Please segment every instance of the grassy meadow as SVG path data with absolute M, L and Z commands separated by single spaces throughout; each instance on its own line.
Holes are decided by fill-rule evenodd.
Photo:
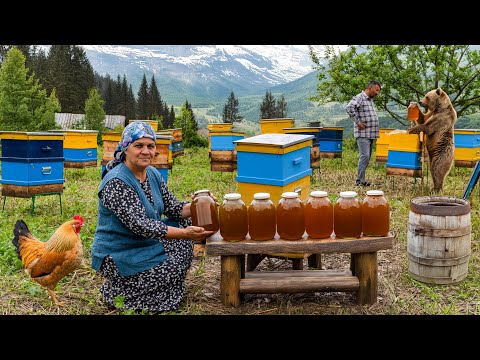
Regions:
M 311 190 L 326 190 L 333 203 L 341 191 L 356 190 L 361 200 L 368 189 L 382 189 L 391 207 L 391 231 L 395 236 L 393 249 L 378 252 L 378 302 L 373 305 L 356 305 L 354 294 L 340 292 L 297 294 L 246 294 L 244 303 L 238 308 L 225 307 L 220 300 L 220 258 L 199 254 L 195 258 L 187 278 L 186 298 L 180 309 L 172 314 L 186 315 L 321 314 L 445 314 L 480 314 L 480 254 L 479 243 L 480 223 L 479 208 L 480 204 L 479 184 L 475 189 L 470 199 L 471 203 L 472 241 L 468 275 L 461 283 L 447 285 L 432 285 L 419 282 L 408 276 L 407 237 L 407 225 L 411 199 L 418 196 L 431 195 L 432 178 L 414 179 L 410 177 L 386 176 L 384 164 L 375 164 L 375 153 L 367 171 L 367 180 L 373 184 L 368 188 L 356 188 L 354 183 L 358 154 L 352 137 L 344 141 L 342 159 L 322 159 L 320 169 L 315 169 L 311 178 Z M 90 268 L 90 248 L 95 230 L 97 217 L 97 200 L 96 193 L 100 180 L 101 169 L 99 164 L 97 168 L 65 169 L 65 186 L 62 198 L 63 211 L 61 215 L 58 196 L 40 196 L 36 198 L 35 215 L 31 216 L 31 199 L 7 197 L 0 218 L 0 314 L 58 314 L 67 315 L 130 314 L 126 312 L 109 310 L 102 300 L 99 290 L 103 280 Z M 58 309 L 51 301 L 46 290 L 30 280 L 24 271 L 11 243 L 15 221 L 23 218 L 34 235 L 46 241 L 56 228 L 76 214 L 81 215 L 86 222 L 80 234 L 84 245 L 84 265 L 57 284 L 56 294 L 66 304 Z M 221 202 L 224 194 L 237 191 L 236 173 L 211 172 L 207 148 L 185 149 L 184 155 L 174 159 L 173 169 L 169 172 L 168 184 L 179 199 L 189 199 L 193 192 L 202 188 L 209 188 Z M 453 167 L 447 178 L 441 195 L 461 197 L 473 169 Z M 322 265 L 326 269 L 349 268 L 350 260 L 349 254 L 323 254 Z M 292 267 L 288 259 L 265 258 L 259 266 L 260 270 L 287 269 Z M 99 160 L 102 153 L 99 148 Z

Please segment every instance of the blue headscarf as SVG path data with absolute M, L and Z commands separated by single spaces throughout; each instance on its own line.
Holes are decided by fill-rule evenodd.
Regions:
M 142 121 L 135 121 L 128 124 L 124 129 L 122 133 L 122 137 L 115 149 L 114 154 L 114 159 L 108 162 L 102 175 L 102 180 L 106 173 L 125 160 L 125 152 L 130 145 L 135 141 L 141 138 L 145 137 L 150 138 L 156 141 L 156 136 L 155 132 L 150 124 L 146 122 Z

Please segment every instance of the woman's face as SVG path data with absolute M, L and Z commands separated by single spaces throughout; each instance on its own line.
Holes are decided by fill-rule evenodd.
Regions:
M 151 163 L 153 158 L 155 157 L 156 149 L 156 145 L 154 140 L 150 138 L 143 137 L 135 141 L 129 146 L 125 152 L 126 157 L 125 162 L 135 168 L 142 168 L 146 169 Z

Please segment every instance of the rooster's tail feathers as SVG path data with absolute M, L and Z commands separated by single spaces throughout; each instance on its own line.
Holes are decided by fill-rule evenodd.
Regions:
M 12 240 L 12 244 L 15 246 L 17 255 L 20 260 L 21 260 L 20 250 L 19 245 L 19 237 L 20 235 L 30 237 L 31 235 L 27 225 L 26 224 L 23 220 L 18 220 L 15 224 L 13 232 L 14 236 Z

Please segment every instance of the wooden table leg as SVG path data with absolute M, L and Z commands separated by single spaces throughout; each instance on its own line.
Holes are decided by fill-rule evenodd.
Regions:
M 253 271 L 265 257 L 267 255 L 261 254 L 248 254 L 247 257 L 247 271 Z
M 373 304 L 377 302 L 377 252 L 371 252 L 367 253 L 351 253 L 355 275 L 359 280 L 359 289 L 357 293 L 357 303 L 360 305 L 369 304 Z
M 303 258 L 300 259 L 294 258 L 292 260 L 292 269 L 295 270 L 303 270 Z
M 308 257 L 308 267 L 321 270 L 322 268 L 321 258 L 321 254 L 319 253 L 317 254 L 312 254 L 309 256 Z
M 243 255 L 235 255 L 233 256 L 221 256 L 221 280 L 220 284 L 221 300 L 224 305 L 238 307 L 240 304 L 240 293 L 239 291 L 241 275 L 242 273 Z
M 246 259 L 246 255 L 241 255 L 241 279 L 244 279 L 245 277 L 245 271 Z M 245 294 L 243 293 L 241 294 L 240 295 L 240 302 L 244 302 L 245 298 Z

